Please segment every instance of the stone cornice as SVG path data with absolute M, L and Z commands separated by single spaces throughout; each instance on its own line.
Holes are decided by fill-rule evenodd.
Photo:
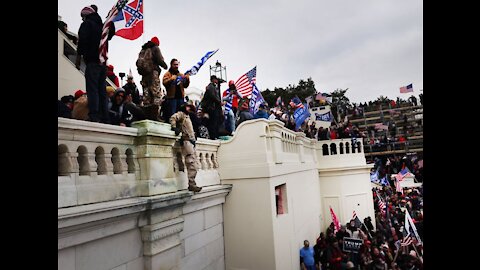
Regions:
M 322 176 L 332 176 L 350 174 L 359 174 L 363 173 L 370 172 L 370 169 L 373 168 L 373 164 L 366 164 L 368 165 L 357 166 L 353 166 L 334 168 L 330 168 L 318 169 L 318 173 Z
M 174 193 L 170 193 L 159 195 L 154 196 L 146 197 L 148 202 L 147 205 L 147 209 L 152 210 L 162 208 L 170 207 L 185 203 L 190 200 L 194 192 L 190 192 L 185 190 L 183 191 L 179 191 Z
M 58 117 L 58 129 L 60 133 L 62 129 L 67 130 L 79 130 L 93 132 L 106 133 L 116 135 L 137 136 L 138 132 L 137 128 L 127 127 L 118 126 L 92 122 L 66 118 Z

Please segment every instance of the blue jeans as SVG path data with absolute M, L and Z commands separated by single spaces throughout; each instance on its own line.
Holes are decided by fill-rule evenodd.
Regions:
M 235 131 L 235 117 L 233 113 L 233 110 L 230 110 L 225 116 L 225 129 L 230 133 Z
M 106 92 L 106 66 L 94 63 L 90 63 L 86 65 L 85 73 L 86 85 L 86 90 L 88 102 L 89 112 L 89 120 L 93 122 L 98 122 L 109 123 L 108 106 L 108 100 Z
M 169 99 L 165 100 L 168 102 L 168 108 L 166 112 L 167 114 L 165 117 L 166 124 L 167 123 L 169 123 L 169 120 L 172 115 L 178 111 L 181 105 L 185 103 L 184 98 L 177 99 L 173 98 L 174 99 Z

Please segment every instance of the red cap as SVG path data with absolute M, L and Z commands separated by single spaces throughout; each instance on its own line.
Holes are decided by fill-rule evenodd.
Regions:
M 234 81 L 232 80 L 230 80 L 228 84 L 230 87 L 230 85 L 234 85 Z
M 160 43 L 159 39 L 155 36 L 151 39 L 151 42 L 155 43 L 158 47 L 160 44 Z
M 81 96 L 85 94 L 85 92 L 81 90 L 77 90 L 74 95 L 75 97 L 75 99 L 77 99 Z

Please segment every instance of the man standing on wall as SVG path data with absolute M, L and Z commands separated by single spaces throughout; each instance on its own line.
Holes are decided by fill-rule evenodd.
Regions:
M 189 185 L 187 190 L 195 192 L 200 192 L 202 188 L 196 185 L 195 179 L 197 172 L 197 161 L 195 148 L 196 144 L 196 139 L 195 134 L 193 128 L 192 122 L 189 116 L 189 112 L 195 112 L 195 108 L 193 104 L 184 103 L 180 107 L 179 111 L 172 115 L 169 119 L 171 125 L 171 129 L 174 131 L 177 136 L 182 133 L 180 140 L 180 144 L 182 148 L 182 154 L 185 160 L 186 166 L 179 166 L 182 167 L 187 167 L 188 183 Z

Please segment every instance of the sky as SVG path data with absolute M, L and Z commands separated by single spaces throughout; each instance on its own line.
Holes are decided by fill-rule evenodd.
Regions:
M 204 90 L 209 81 L 210 74 L 209 65 L 214 65 L 218 61 L 226 68 L 228 80 L 235 80 L 257 65 L 257 86 L 262 90 L 297 85 L 300 79 L 313 78 L 317 92 L 330 93 L 337 89 L 349 89 L 346 94 L 351 102 L 363 102 L 376 99 L 381 95 L 394 99 L 398 97 L 406 99 L 413 93 L 401 94 L 398 88 L 413 83 L 414 95 L 423 94 L 423 1 L 415 0 L 392 1 L 380 0 L 261 0 L 190 0 L 176 1 L 144 0 L 144 35 L 132 41 L 115 35 L 109 44 L 108 63 L 114 65 L 116 74 L 120 72 L 128 73 L 130 68 L 138 87 L 141 78 L 136 71 L 135 62 L 142 45 L 154 36 L 159 37 L 161 50 L 168 67 L 172 58 L 180 59 L 180 72 L 185 72 L 198 62 L 208 51 L 219 49 L 190 81 L 190 86 Z M 68 30 L 77 34 L 81 21 L 80 12 L 83 7 L 93 4 L 97 5 L 103 21 L 116 0 L 58 0 L 58 13 L 68 25 Z M 228 87 L 222 84 L 222 91 Z M 166 71 L 162 70 L 161 78 Z

